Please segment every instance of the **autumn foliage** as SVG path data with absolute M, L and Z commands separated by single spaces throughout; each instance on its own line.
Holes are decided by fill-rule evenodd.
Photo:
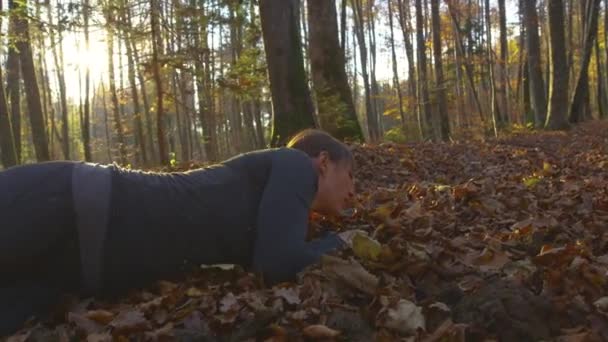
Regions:
M 594 122 L 567 133 L 520 134 L 486 142 L 440 143 L 402 145 L 354 146 L 358 192 L 354 211 L 340 220 L 312 217 L 311 236 L 328 229 L 341 231 L 355 229 L 365 232 L 354 236 L 351 248 L 327 257 L 298 276 L 298 281 L 266 288 L 260 278 L 234 267 L 205 267 L 180 280 L 164 281 L 111 302 L 94 300 L 70 301 L 46 322 L 32 322 L 13 340 L 44 340 L 53 338 L 66 342 L 71 336 L 91 341 L 130 340 L 169 341 L 306 341 L 394 341 L 403 338 L 414 341 L 480 341 L 488 338 L 509 341 L 561 340 L 566 341 L 599 341 L 608 339 L 608 281 L 608 124 Z

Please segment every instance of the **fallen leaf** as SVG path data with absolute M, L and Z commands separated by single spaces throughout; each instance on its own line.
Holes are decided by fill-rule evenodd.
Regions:
M 386 327 L 397 331 L 400 333 L 407 335 L 412 335 L 417 333 L 419 329 L 424 331 L 425 327 L 425 318 L 422 312 L 422 308 L 417 306 L 409 300 L 400 299 L 395 307 L 388 308 L 386 320 L 383 325 Z
M 334 277 L 359 290 L 370 295 L 373 295 L 378 287 L 379 281 L 374 275 L 369 272 L 360 264 L 356 261 L 351 259 L 350 261 L 327 255 L 323 255 L 321 259 L 322 268 L 327 276 Z
M 352 247 L 354 254 L 360 258 L 368 260 L 378 260 L 380 254 L 382 250 L 382 245 L 375 240 L 369 237 L 360 234 L 356 234 L 353 238 L 352 243 Z
M 86 339 L 87 342 L 110 342 L 114 341 L 112 335 L 106 332 L 104 333 L 97 333 L 89 334 Z
M 114 313 L 104 310 L 93 310 L 87 312 L 86 317 L 98 323 L 103 324 L 108 324 L 113 320 L 115 316 Z
M 324 325 L 310 325 L 303 329 L 303 335 L 309 338 L 318 340 L 321 339 L 325 339 L 338 337 L 340 335 L 340 331 L 334 330 Z
M 274 295 L 283 299 L 288 303 L 286 304 L 295 305 L 300 304 L 301 302 L 297 289 L 293 288 L 286 287 L 282 287 L 280 288 L 275 288 L 274 291 Z
M 70 312 L 67 318 L 69 322 L 74 324 L 78 330 L 82 331 L 84 334 L 88 335 L 101 332 L 104 330 L 104 326 L 82 315 Z
M 148 330 L 152 327 L 141 311 L 137 310 L 127 310 L 119 313 L 112 321 L 109 325 L 113 327 L 116 334 L 128 334 L 136 332 L 140 332 Z

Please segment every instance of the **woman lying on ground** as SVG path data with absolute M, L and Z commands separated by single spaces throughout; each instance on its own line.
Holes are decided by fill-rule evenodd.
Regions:
M 156 173 L 129 170 L 117 166 L 65 161 L 59 161 L 19 166 L 0 172 L 0 336 L 15 332 L 30 315 L 43 315 L 66 292 L 97 296 L 113 295 L 179 273 L 185 265 L 232 263 L 261 274 L 267 284 L 293 280 L 296 273 L 319 260 L 320 256 L 345 244 L 338 235 L 330 234 L 321 239 L 307 242 L 306 237 L 310 210 L 326 215 L 339 214 L 353 195 L 352 156 L 347 146 L 322 131 L 306 130 L 296 135 L 285 148 L 261 150 L 242 154 L 213 166 L 184 172 Z

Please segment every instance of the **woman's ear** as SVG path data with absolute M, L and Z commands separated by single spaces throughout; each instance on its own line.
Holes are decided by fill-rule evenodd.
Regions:
M 323 175 L 324 174 L 326 173 L 329 166 L 330 159 L 329 156 L 328 152 L 324 151 L 320 151 L 318 158 L 317 156 L 319 174 Z

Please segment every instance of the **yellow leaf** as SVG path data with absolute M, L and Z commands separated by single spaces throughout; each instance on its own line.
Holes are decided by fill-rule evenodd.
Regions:
M 363 259 L 377 261 L 382 249 L 381 244 L 375 240 L 369 237 L 365 236 L 361 234 L 356 234 L 353 238 L 352 246 L 354 254 L 359 257 Z

